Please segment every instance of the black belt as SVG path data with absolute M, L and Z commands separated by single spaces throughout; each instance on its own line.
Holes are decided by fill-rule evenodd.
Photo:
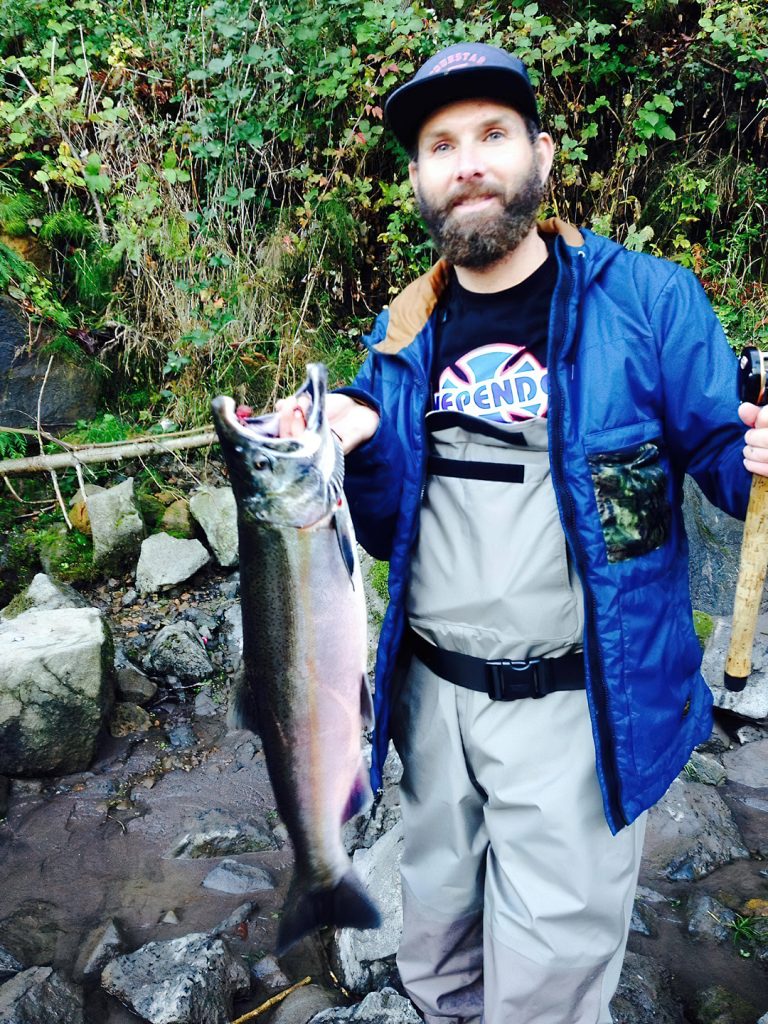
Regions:
M 433 673 L 450 682 L 475 691 L 485 693 L 493 700 L 509 701 L 528 697 L 539 698 L 553 692 L 585 689 L 584 653 L 574 653 L 554 658 L 534 659 L 526 662 L 501 659 L 487 661 L 467 655 L 437 648 L 409 628 L 407 641 L 412 651 Z

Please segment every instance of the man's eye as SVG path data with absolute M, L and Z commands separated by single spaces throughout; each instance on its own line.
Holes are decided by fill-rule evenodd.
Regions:
M 436 144 L 433 148 L 433 153 L 444 153 L 449 151 L 451 147 L 449 143 L 445 142 L 441 142 Z
M 505 135 L 503 131 L 499 129 L 495 129 L 488 132 L 486 138 L 491 141 L 499 140 L 505 138 Z

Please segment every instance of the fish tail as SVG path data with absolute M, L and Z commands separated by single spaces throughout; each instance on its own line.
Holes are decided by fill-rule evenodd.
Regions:
M 355 872 L 351 869 L 333 888 L 311 892 L 301 890 L 295 878 L 288 895 L 278 934 L 276 954 L 280 956 L 302 938 L 318 929 L 328 926 L 366 929 L 380 927 L 381 917 L 378 908 L 367 893 Z

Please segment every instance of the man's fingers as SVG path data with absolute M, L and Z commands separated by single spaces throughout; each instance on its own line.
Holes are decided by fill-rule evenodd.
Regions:
M 308 400 L 304 399 L 297 400 L 292 396 L 289 398 L 281 399 L 276 402 L 275 408 L 278 415 L 279 437 L 297 437 L 306 429 L 305 411 L 308 407 Z

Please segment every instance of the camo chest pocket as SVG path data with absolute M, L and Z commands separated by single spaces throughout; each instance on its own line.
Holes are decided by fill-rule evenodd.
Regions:
M 614 451 L 600 451 L 587 454 L 609 562 L 617 562 L 643 555 L 661 547 L 669 536 L 671 516 L 668 474 L 663 455 L 662 438 L 656 438 Z

